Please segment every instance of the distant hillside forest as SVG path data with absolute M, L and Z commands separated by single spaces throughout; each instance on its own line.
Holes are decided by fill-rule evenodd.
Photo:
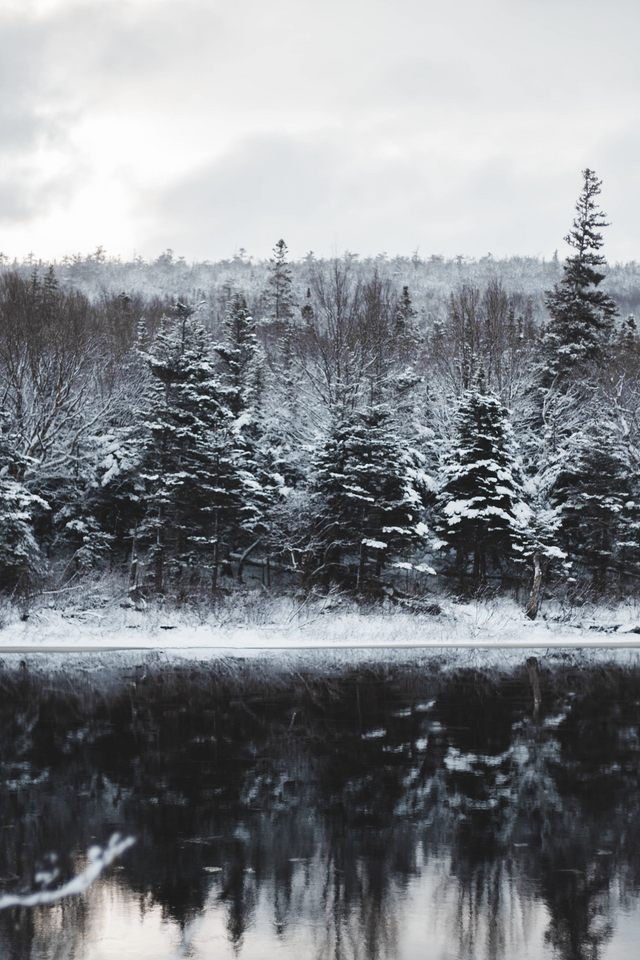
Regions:
M 640 265 L 608 266 L 601 251 L 606 223 L 596 201 L 602 184 L 586 169 L 566 258 L 464 259 L 343 256 L 290 262 L 285 241 L 276 243 L 271 260 L 255 263 L 242 251 L 228 262 L 188 264 L 168 251 L 152 263 L 109 260 L 102 251 L 54 264 L 1 262 L 0 271 L 0 589 L 16 598 L 63 586 L 95 569 L 121 570 L 133 593 L 211 600 L 239 579 L 271 590 L 320 591 L 334 588 L 420 607 L 440 591 L 471 595 L 511 592 L 520 596 L 532 618 L 544 596 L 599 600 L 634 595 L 640 583 L 640 341 L 634 315 L 640 310 Z

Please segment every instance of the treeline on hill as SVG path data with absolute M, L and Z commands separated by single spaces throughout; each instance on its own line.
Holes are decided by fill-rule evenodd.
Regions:
M 102 255 L 91 261 L 92 283 L 83 290 L 72 260 L 58 268 L 4 266 L 0 278 L 0 499 L 0 589 L 15 596 L 32 594 L 45 582 L 61 587 L 86 571 L 108 566 L 128 572 L 131 592 L 216 598 L 232 576 L 242 581 L 249 567 L 266 588 L 306 590 L 339 586 L 365 597 L 421 597 L 445 586 L 463 595 L 503 591 L 521 593 L 533 618 L 544 590 L 580 598 L 630 595 L 640 583 L 639 385 L 640 343 L 634 319 L 619 308 L 639 297 L 630 284 L 616 301 L 605 281 L 601 230 L 606 224 L 596 202 L 601 186 L 593 171 L 585 170 L 565 263 L 537 264 L 536 282 L 511 270 L 505 280 L 495 262 L 484 263 L 482 283 L 454 264 L 428 289 L 429 262 L 408 260 L 404 271 L 384 258 L 364 264 L 352 255 L 290 264 L 283 240 L 261 274 L 240 258 L 238 269 L 220 273 L 213 289 L 174 288 L 173 295 L 148 285 L 117 294 L 98 278 Z M 541 270 L 549 285 L 535 293 Z

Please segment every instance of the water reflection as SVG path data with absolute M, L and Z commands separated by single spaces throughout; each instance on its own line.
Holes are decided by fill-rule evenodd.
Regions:
M 74 958 L 79 960 L 227 956 L 407 960 L 428 955 L 444 958 L 556 957 L 571 960 L 626 956 L 625 938 L 640 939 L 639 897 L 640 830 L 638 781 L 640 674 L 630 670 L 584 671 L 557 668 L 542 672 L 542 707 L 535 716 L 527 664 L 513 676 L 494 677 L 475 670 L 454 674 L 381 669 L 331 677 L 308 675 L 269 681 L 248 668 L 243 672 L 158 670 L 135 674 L 115 693 L 87 698 L 50 689 L 25 673 L 1 675 L 0 893 L 34 889 L 34 874 L 50 866 L 49 853 L 57 853 L 58 885 L 82 871 L 87 849 L 117 832 L 137 837 L 136 845 L 85 894 L 48 906 L 0 912 L 0 956 L 18 960 Z

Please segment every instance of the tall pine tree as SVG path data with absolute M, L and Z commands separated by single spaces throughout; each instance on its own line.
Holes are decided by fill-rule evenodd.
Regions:
M 288 251 L 285 241 L 281 239 L 276 244 L 273 251 L 273 256 L 269 262 L 270 263 L 266 294 L 267 314 L 270 320 L 280 327 L 284 327 L 289 320 L 293 317 L 295 304 L 293 293 L 292 272 L 287 259 Z
M 577 214 L 570 232 L 564 239 L 576 252 L 566 259 L 563 278 L 546 296 L 545 302 L 551 317 L 543 342 L 545 367 L 544 378 L 547 387 L 554 381 L 566 379 L 569 373 L 589 361 L 602 359 L 604 347 L 612 333 L 614 320 L 618 312 L 614 300 L 598 288 L 605 276 L 606 260 L 600 252 L 603 242 L 600 230 L 607 225 L 604 214 L 598 208 L 596 200 L 601 191 L 601 183 L 593 171 L 587 168 L 583 172 L 583 188 L 576 205 Z

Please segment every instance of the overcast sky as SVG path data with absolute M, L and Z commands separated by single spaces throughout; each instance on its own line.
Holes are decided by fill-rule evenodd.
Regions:
M 610 261 L 639 259 L 640 189 L 640 4 L 633 0 L 377 0 L 0 0 L 0 250 L 12 257 L 56 258 L 104 246 L 108 255 L 155 257 L 168 247 L 189 260 L 230 257 L 243 246 L 254 258 L 268 257 L 275 242 L 284 237 L 294 258 L 343 252 L 433 255 L 563 255 L 584 166 L 592 166 L 603 181 L 601 204 L 611 220 L 603 248 Z

